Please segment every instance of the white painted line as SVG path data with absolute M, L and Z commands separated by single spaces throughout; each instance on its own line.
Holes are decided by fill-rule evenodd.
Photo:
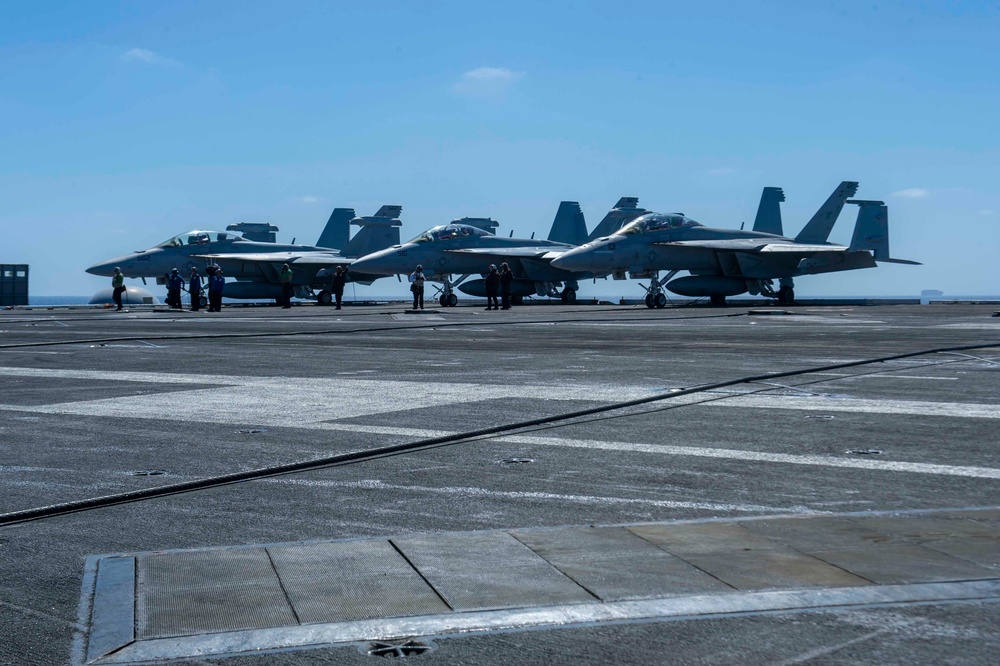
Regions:
M 508 435 L 488 438 L 495 441 L 529 445 L 578 448 L 597 450 L 637 452 L 657 455 L 702 457 L 753 462 L 775 463 L 856 469 L 889 472 L 903 472 L 975 478 L 1000 479 L 1000 469 L 987 467 L 959 466 L 871 459 L 847 458 L 828 456 L 787 454 L 691 446 L 683 446 L 600 440 L 591 440 L 525 435 Z M 445 436 L 455 434 L 449 431 L 331 423 L 317 424 L 319 429 L 389 435 L 421 439 Z
M 391 484 L 376 479 L 353 481 L 328 481 L 282 478 L 265 479 L 266 482 L 301 486 L 355 488 L 370 490 L 401 491 L 418 493 L 463 496 L 468 497 L 472 496 L 504 499 L 560 501 L 575 504 L 602 505 L 637 505 L 666 508 L 702 509 L 702 510 L 752 513 L 771 512 L 785 514 L 806 514 L 813 515 L 817 513 L 815 509 L 802 507 L 798 508 L 778 507 L 760 505 L 707 502 L 694 502 L 583 495 L 574 495 L 540 492 L 516 491 L 499 491 L 477 487 L 434 487 Z
M 277 649 L 373 641 L 392 641 L 418 636 L 434 636 L 553 627 L 647 619 L 680 620 L 740 614 L 924 602 L 991 601 L 1000 598 L 1000 581 L 987 580 L 974 582 L 938 583 L 783 591 L 746 592 L 605 603 L 598 602 L 556 606 L 368 620 L 198 635 L 134 642 L 95 663 L 104 664 L 129 663 L 243 653 Z
M 400 436 L 419 439 L 454 433 L 430 429 L 333 423 L 337 420 L 464 403 L 475 397 L 616 402 L 649 395 L 649 389 L 601 384 L 544 385 L 486 384 L 383 380 L 341 377 L 327 378 L 270 377 L 40 369 L 0 367 L 0 375 L 14 376 L 127 381 L 167 384 L 216 384 L 212 387 L 129 397 L 130 413 L 153 419 L 343 431 Z M 701 447 L 519 435 L 495 438 L 515 443 L 649 453 L 657 455 L 706 457 L 742 461 L 805 465 L 993 479 L 1000 478 L 1000 470 L 995 468 L 774 453 Z M 1000 419 L 1000 405 L 988 404 L 753 394 L 736 394 L 701 406 L 716 408 L 784 409 L 806 411 L 912 415 Z M 43 405 L 0 404 L 0 410 L 25 413 L 94 416 L 120 416 L 120 398 L 101 399 Z M 689 394 L 661 404 L 682 405 L 702 402 L 704 396 Z
M 826 372 L 809 373 L 809 375 L 819 376 L 823 376 L 846 377 L 856 379 L 880 378 L 897 379 L 943 380 L 950 381 L 957 381 L 957 377 L 924 376 L 893 374 L 857 374 Z

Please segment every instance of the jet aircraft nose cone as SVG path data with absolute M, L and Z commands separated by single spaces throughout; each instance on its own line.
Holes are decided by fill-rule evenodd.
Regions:
M 350 267 L 351 271 L 373 275 L 392 275 L 398 272 L 394 259 L 396 250 L 392 248 L 392 251 L 382 251 L 369 254 L 357 259 L 353 261 Z
M 584 253 L 579 249 L 574 249 L 566 252 L 551 261 L 551 265 L 556 268 L 569 271 L 578 271 L 583 270 L 584 263 L 581 256 Z
M 113 261 L 108 262 L 103 262 L 95 264 L 87 268 L 86 273 L 99 276 L 112 276 L 114 268 L 117 264 Z

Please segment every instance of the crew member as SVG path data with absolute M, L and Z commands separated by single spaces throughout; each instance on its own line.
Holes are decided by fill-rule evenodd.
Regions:
M 409 279 L 411 286 L 411 290 L 413 294 L 413 309 L 424 309 L 424 287 L 425 279 L 422 266 L 418 264 L 414 272 L 410 274 Z
M 332 277 L 331 286 L 331 291 L 336 300 L 336 309 L 340 311 L 342 304 L 342 299 L 347 277 L 347 270 L 342 266 L 337 266 Z
M 506 262 L 502 262 L 500 269 L 500 282 L 502 298 L 502 309 L 506 310 L 511 308 L 511 291 L 513 279 L 513 274 Z
M 221 312 L 222 299 L 225 286 L 225 278 L 222 270 L 219 266 L 215 266 L 211 276 L 208 281 L 209 303 L 209 311 Z
M 183 286 L 184 280 L 179 274 L 179 270 L 175 267 L 168 278 L 168 291 L 167 302 L 168 306 L 174 309 L 181 309 L 182 305 L 181 300 L 181 291 Z
M 119 267 L 115 267 L 112 279 L 113 293 L 113 300 L 117 306 L 117 311 L 122 311 L 123 309 L 122 295 L 126 290 L 124 283 L 124 276 Z
M 500 309 L 499 303 L 497 297 L 500 287 L 500 275 L 495 264 L 489 264 L 489 272 L 485 279 L 485 287 L 488 305 L 487 310 Z
M 279 280 L 282 290 L 282 294 L 281 305 L 283 309 L 291 309 L 291 298 L 293 293 L 292 280 L 292 271 L 287 263 L 282 265 L 279 276 Z
M 189 282 L 189 296 L 191 300 L 191 311 L 198 311 L 200 308 L 200 302 L 202 290 L 202 284 L 200 275 L 195 267 L 192 267 Z

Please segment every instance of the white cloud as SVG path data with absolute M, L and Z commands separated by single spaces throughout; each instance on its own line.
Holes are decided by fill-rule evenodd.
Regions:
M 995 211 L 991 209 L 983 209 L 979 211 L 979 215 L 984 216 L 992 216 L 996 215 L 996 211 Z
M 892 196 L 904 198 L 926 198 L 929 194 L 929 190 L 922 188 L 910 188 L 898 191 L 892 193 Z
M 137 48 L 133 48 L 121 55 L 121 59 L 125 61 L 134 61 L 162 65 L 179 65 L 180 62 L 171 58 L 159 55 L 147 49 Z
M 504 97 L 514 83 L 524 77 L 523 73 L 513 71 L 505 68 L 481 67 L 465 72 L 453 86 L 452 90 L 459 94 L 482 99 L 499 99 Z

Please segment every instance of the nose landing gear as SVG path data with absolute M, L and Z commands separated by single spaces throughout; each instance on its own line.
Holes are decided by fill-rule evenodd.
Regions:
M 673 270 L 668 272 L 664 278 L 659 279 L 659 271 L 654 271 L 651 277 L 650 284 L 646 288 L 647 292 L 644 299 L 644 302 L 647 308 L 664 308 L 667 303 L 667 298 L 662 288 L 680 271 Z

